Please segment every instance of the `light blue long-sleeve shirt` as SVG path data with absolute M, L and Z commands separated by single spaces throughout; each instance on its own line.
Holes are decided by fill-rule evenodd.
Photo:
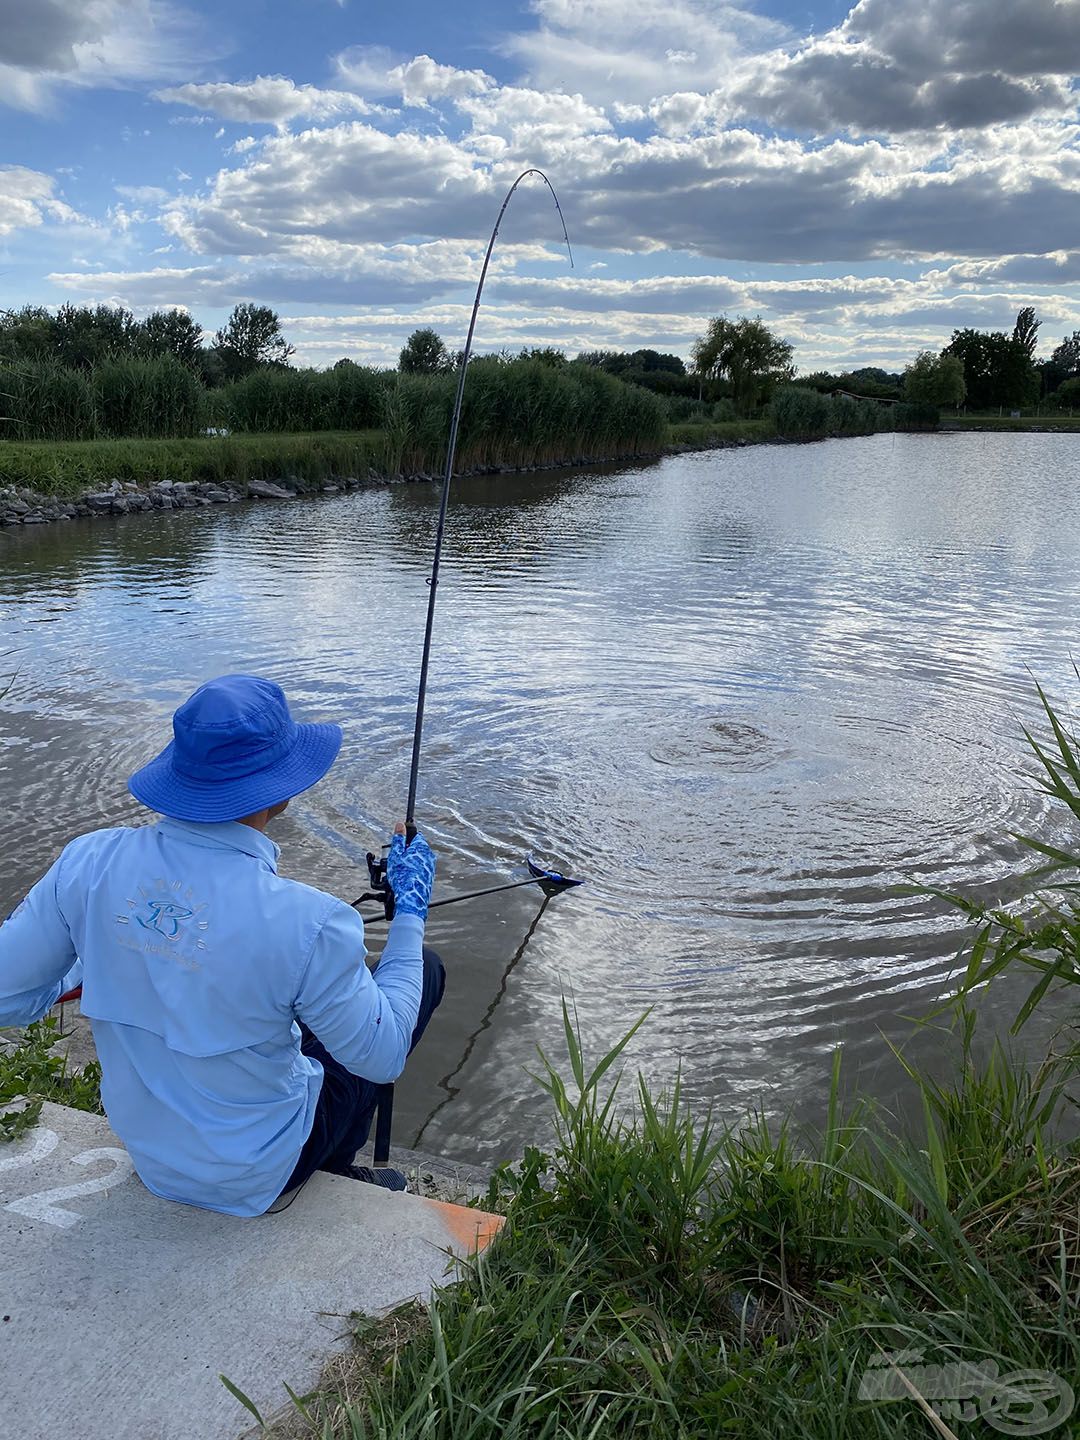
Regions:
M 362 920 L 344 901 L 275 873 L 279 848 L 263 834 L 238 822 L 206 824 L 164 819 L 154 826 L 99 830 L 73 840 L 0 929 L 0 1025 L 25 1025 L 43 1016 L 62 993 L 62 982 L 83 981 L 82 1012 L 89 1017 L 102 1069 L 102 1096 L 107 1115 L 148 1189 L 163 1197 L 238 1215 L 260 1215 L 279 1194 L 311 1129 L 323 1075 L 320 1064 L 300 1053 L 300 1020 L 349 1071 L 379 1084 L 394 1080 L 403 1069 L 421 1000 L 423 920 L 407 913 L 395 917 L 376 973 L 367 970 Z

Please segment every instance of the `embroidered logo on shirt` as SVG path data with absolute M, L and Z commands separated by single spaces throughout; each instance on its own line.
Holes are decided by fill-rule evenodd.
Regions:
M 135 918 L 143 928 L 153 930 L 167 939 L 175 940 L 181 932 L 180 922 L 191 918 L 195 912 L 190 908 L 167 900 L 150 899 L 147 903 L 145 914 L 136 914 Z

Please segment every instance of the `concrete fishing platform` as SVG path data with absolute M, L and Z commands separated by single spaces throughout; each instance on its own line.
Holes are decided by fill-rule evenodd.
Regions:
M 348 1343 L 351 1312 L 375 1313 L 428 1291 L 448 1277 L 449 1252 L 462 1257 L 483 1249 L 502 1226 L 499 1216 L 317 1173 L 286 1210 L 254 1219 L 239 1219 L 160 1200 L 145 1190 L 104 1118 L 46 1103 L 38 1127 L 0 1152 L 0 1372 L 4 1373 L 3 1429 L 23 1440 L 232 1440 L 251 1426 L 251 1416 L 220 1382 L 223 1373 L 269 1417 L 288 1403 L 283 1381 L 300 1394 L 313 1387 L 328 1356 Z

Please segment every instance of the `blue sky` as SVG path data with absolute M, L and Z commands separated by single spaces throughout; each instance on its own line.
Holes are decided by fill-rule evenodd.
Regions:
M 545 0 L 499 5 L 487 0 L 373 6 L 369 0 L 49 0 L 0 0 L 0 304 L 121 301 L 138 312 L 178 304 L 213 330 L 238 300 L 273 304 L 302 363 L 391 363 L 412 328 L 433 323 L 451 346 L 460 345 L 485 240 L 506 188 L 523 167 L 542 166 L 560 193 L 578 265 L 569 269 L 551 202 L 540 186 L 519 191 L 502 232 L 478 335 L 479 349 L 553 343 L 568 349 L 651 346 L 684 354 L 711 314 L 759 313 L 793 343 L 801 370 L 861 363 L 901 366 L 921 348 L 940 348 L 955 326 L 1008 327 L 1022 304 L 1038 308 L 1043 353 L 1080 323 L 1080 0 L 816 0 L 733 0 Z

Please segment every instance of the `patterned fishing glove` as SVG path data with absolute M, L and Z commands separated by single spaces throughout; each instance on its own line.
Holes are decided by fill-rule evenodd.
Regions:
M 387 877 L 395 898 L 395 913 L 409 913 L 426 919 L 436 868 L 436 855 L 421 834 L 417 833 L 407 847 L 404 835 L 395 834 L 392 839 L 387 861 Z

